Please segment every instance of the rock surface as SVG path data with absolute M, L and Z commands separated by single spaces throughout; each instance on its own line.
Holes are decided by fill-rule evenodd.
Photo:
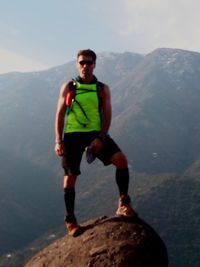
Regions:
M 92 220 L 82 225 L 84 230 L 84 232 L 79 236 L 75 238 L 67 235 L 47 247 L 36 255 L 27 263 L 25 267 L 168 267 L 168 261 L 167 250 L 164 243 L 155 231 L 147 224 L 139 218 L 130 219 L 119 217 L 108 217 L 104 216 L 95 220 Z

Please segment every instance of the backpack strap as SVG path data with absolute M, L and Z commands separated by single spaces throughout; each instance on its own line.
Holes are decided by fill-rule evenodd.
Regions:
M 103 112 L 102 108 L 103 104 L 104 92 L 104 85 L 105 87 L 104 83 L 97 81 L 97 93 L 98 97 L 99 107 L 98 106 L 101 121 L 102 123 L 103 117 Z
M 76 91 L 76 83 L 73 79 L 72 81 L 70 81 L 68 85 L 68 89 L 69 89 L 66 96 L 66 102 L 67 110 L 66 109 L 67 116 L 69 114 L 72 108 L 73 102 L 75 97 Z

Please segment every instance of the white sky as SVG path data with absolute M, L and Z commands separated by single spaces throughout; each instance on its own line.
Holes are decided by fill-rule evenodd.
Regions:
M 123 52 L 127 51 L 139 53 L 148 53 L 159 47 L 177 48 L 200 52 L 200 17 L 199 13 L 200 7 L 200 0 L 83 0 L 0 0 L 0 73 L 4 73 L 12 71 L 28 71 L 45 69 L 65 63 L 75 58 L 76 54 L 79 49 L 88 48 L 94 49 L 97 53 L 105 51 L 110 52 Z

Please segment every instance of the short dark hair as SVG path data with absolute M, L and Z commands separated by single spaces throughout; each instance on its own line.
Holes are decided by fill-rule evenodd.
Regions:
M 90 49 L 86 49 L 84 50 L 80 50 L 77 55 L 77 60 L 80 55 L 91 57 L 95 63 L 97 57 L 95 52 Z

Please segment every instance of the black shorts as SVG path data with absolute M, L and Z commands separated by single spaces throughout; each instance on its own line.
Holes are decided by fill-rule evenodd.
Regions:
M 65 133 L 64 136 L 64 154 L 62 158 L 62 167 L 64 168 L 65 174 L 66 175 L 78 175 L 81 173 L 80 170 L 80 166 L 82 157 L 85 150 L 87 146 L 89 146 L 92 141 L 98 136 L 98 132 L 94 131 L 96 132 L 87 132 Z M 108 134 L 104 139 L 102 148 L 100 152 L 98 153 L 97 158 L 101 160 L 105 166 L 111 164 L 111 159 L 114 154 L 121 151 L 117 144 L 114 141 Z

